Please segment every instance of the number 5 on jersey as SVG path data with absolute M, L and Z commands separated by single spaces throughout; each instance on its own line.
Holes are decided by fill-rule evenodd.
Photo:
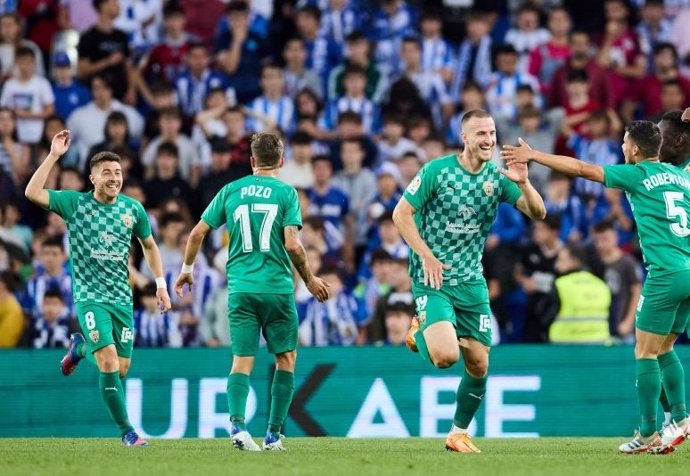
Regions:
M 242 240 L 243 253 L 252 252 L 254 249 L 251 225 L 250 214 L 263 214 L 259 235 L 259 250 L 267 253 L 270 249 L 270 239 L 272 228 L 278 213 L 278 204 L 263 204 L 257 203 L 252 205 L 245 204 L 238 206 L 233 213 L 233 219 L 235 223 L 239 221 Z

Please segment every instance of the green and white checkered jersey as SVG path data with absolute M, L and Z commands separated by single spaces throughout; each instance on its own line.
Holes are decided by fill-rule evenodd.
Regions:
M 214 198 L 200 218 L 211 227 L 216 228 L 226 224 L 229 236 L 228 259 L 226 269 L 229 293 L 257 293 L 292 294 L 294 290 L 291 262 L 284 245 L 284 228 L 288 226 L 302 227 L 300 207 L 296 189 L 273 177 L 252 175 L 233 181 L 222 188 Z
M 690 268 L 690 225 L 688 216 L 690 212 L 690 174 L 682 169 L 667 163 L 651 162 L 642 162 L 637 164 L 613 165 L 604 167 L 605 186 L 625 190 L 635 219 L 644 263 L 650 275 L 656 276 Z
M 424 166 L 408 186 L 404 194 L 407 201 L 416 209 L 415 220 L 422 238 L 441 262 L 452 267 L 444 272 L 444 283 L 454 286 L 462 282 L 474 280 L 482 277 L 483 269 L 481 262 L 485 241 L 494 222 L 498 207 L 501 202 L 507 202 L 514 205 L 522 194 L 517 185 L 499 173 L 499 169 L 493 163 L 487 163 L 480 172 L 474 174 L 467 171 L 460 165 L 458 156 L 454 154 L 433 160 Z M 423 283 L 423 272 L 421 260 L 415 253 L 410 253 L 410 273 L 414 282 Z
M 132 235 L 142 239 L 148 238 L 151 234 L 151 229 L 146 212 L 140 202 L 120 194 L 114 204 L 104 204 L 97 201 L 91 192 L 59 191 L 49 190 L 49 210 L 54 211 L 64 219 L 67 225 L 73 274 L 73 293 L 75 302 L 93 302 L 130 304 L 132 300 L 128 266 Z

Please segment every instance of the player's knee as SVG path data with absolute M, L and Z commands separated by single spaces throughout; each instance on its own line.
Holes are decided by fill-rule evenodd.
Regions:
M 296 361 L 296 351 L 292 351 L 283 353 L 279 354 L 276 354 L 276 366 L 278 370 L 292 371 L 294 370 Z
M 488 361 L 484 360 L 469 360 L 465 362 L 465 364 L 467 373 L 473 377 L 478 378 L 483 378 L 487 374 L 488 370 Z
M 456 363 L 459 359 L 459 351 L 456 349 L 455 353 L 451 350 L 441 351 L 434 353 L 431 357 L 434 364 L 437 368 L 446 368 L 450 367 Z

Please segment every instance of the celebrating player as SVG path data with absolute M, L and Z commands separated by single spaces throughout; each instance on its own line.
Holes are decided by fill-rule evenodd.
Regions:
M 631 441 L 620 445 L 619 450 L 624 453 L 666 453 L 675 450 L 672 444 L 664 445 L 657 430 L 656 420 L 658 400 L 663 386 L 672 405 L 672 415 L 683 436 L 688 435 L 688 420 L 685 413 L 683 374 L 680 362 L 675 363 L 669 354 L 678 335 L 686 329 L 688 315 L 679 312 L 690 300 L 690 258 L 688 213 L 690 209 L 690 174 L 672 165 L 658 162 L 662 137 L 658 126 L 648 121 L 634 121 L 627 126 L 622 147 L 626 164 L 601 167 L 568 157 L 551 155 L 532 150 L 524 141 L 520 140 L 520 146 L 505 146 L 502 155 L 509 164 L 525 163 L 532 160 L 569 175 L 581 177 L 626 191 L 636 221 L 643 258 L 648 273 L 638 305 L 636 319 L 636 383 L 640 417 L 640 429 Z M 662 376 L 661 364 L 665 365 Z
M 470 438 L 467 429 L 480 404 L 486 388 L 489 349 L 491 342 L 491 313 L 487 286 L 482 274 L 481 260 L 485 241 L 494 221 L 500 202 L 509 202 L 533 219 L 543 219 L 546 213 L 543 200 L 529 182 L 526 164 L 514 164 L 506 170 L 500 170 L 490 162 L 496 146 L 496 130 L 493 118 L 484 110 L 471 110 L 462 119 L 462 137 L 466 147 L 461 155 L 454 154 L 433 160 L 423 167 L 409 185 L 394 212 L 394 222 L 413 251 L 409 260 L 418 318 L 414 319 L 408 335 L 408 346 L 440 368 L 448 368 L 459 360 L 461 346 L 465 369 L 457 394 L 457 405 L 452 428 L 446 440 L 446 449 L 466 453 L 479 451 Z
M 141 244 L 145 258 L 156 279 L 158 304 L 162 312 L 168 310 L 171 305 L 164 278 L 160 253 L 153 237 L 147 215 L 142 205 L 135 200 L 118 194 L 122 187 L 122 172 L 119 155 L 109 152 L 100 152 L 90 159 L 90 178 L 95 190 L 85 193 L 44 189 L 50 170 L 70 146 L 70 131 L 64 130 L 54 136 L 49 154 L 37 169 L 26 187 L 26 197 L 34 203 L 58 214 L 65 220 L 68 230 L 72 268 L 74 274 L 73 291 L 77 315 L 81 328 L 88 338 L 79 333 L 72 335 L 69 349 L 61 363 L 63 375 L 70 375 L 84 356 L 96 364 L 100 372 L 99 385 L 102 397 L 115 422 L 122 433 L 122 443 L 128 446 L 144 447 L 149 444 L 137 435 L 129 421 L 121 379 L 126 375 L 130 366 L 133 346 L 133 307 L 128 265 L 132 233 L 136 236 Z
M 205 235 L 211 230 L 227 224 L 230 240 L 226 270 L 228 281 L 228 315 L 232 342 L 233 362 L 227 385 L 228 404 L 232 426 L 231 433 L 233 446 L 241 450 L 258 451 L 259 447 L 252 439 L 245 426 L 245 411 L 249 388 L 249 376 L 253 368 L 259 340 L 259 331 L 263 332 L 270 353 L 275 354 L 276 368 L 271 389 L 271 401 L 268 430 L 262 446 L 266 450 L 283 450 L 280 432 L 293 396 L 298 324 L 290 260 L 313 295 L 322 302 L 328 298 L 327 284 L 313 275 L 298 235 L 302 224 L 298 197 L 295 189 L 276 178 L 283 163 L 283 144 L 277 136 L 265 133 L 256 135 L 251 142 L 251 164 L 255 174 L 226 185 L 214 198 L 191 233 L 186 247 L 183 267 L 175 285 L 176 294 L 182 296 L 185 283 L 191 291 L 193 283 L 192 270 L 194 262 Z

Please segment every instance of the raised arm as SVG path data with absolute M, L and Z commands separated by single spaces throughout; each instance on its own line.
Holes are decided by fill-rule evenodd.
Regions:
M 71 143 L 70 130 L 63 130 L 55 135 L 52 140 L 50 152 L 49 153 L 34 173 L 28 183 L 25 192 L 25 196 L 33 203 L 44 208 L 48 208 L 49 204 L 49 195 L 45 185 L 52 168 L 62 155 L 66 153 Z
M 187 284 L 191 293 L 193 285 L 193 278 L 192 274 L 194 262 L 206 235 L 210 231 L 211 227 L 204 221 L 200 220 L 190 233 L 186 246 L 185 251 L 182 269 L 175 283 L 175 291 L 178 296 L 182 297 L 184 293 L 184 285 Z
M 436 289 L 440 289 L 443 281 L 443 269 L 450 269 L 450 266 L 442 263 L 435 257 L 432 251 L 422 238 L 418 228 L 414 220 L 414 216 L 416 209 L 410 204 L 406 198 L 402 197 L 396 206 L 393 213 L 393 221 L 401 235 L 408 245 L 422 260 L 424 279 L 424 284 Z
M 504 145 L 501 155 L 509 167 L 513 164 L 520 163 L 528 163 L 531 159 L 552 169 L 566 174 L 570 176 L 576 176 L 600 183 L 604 183 L 604 172 L 603 167 L 591 164 L 571 157 L 565 156 L 548 154 L 538 151 L 532 149 L 525 141 L 520 138 L 519 140 L 520 146 Z
M 546 214 L 546 208 L 542 198 L 536 190 L 531 184 L 528 178 L 528 168 L 527 164 L 517 163 L 513 163 L 509 165 L 507 170 L 500 170 L 500 173 L 517 185 L 521 191 L 521 195 L 515 204 L 517 208 L 533 220 L 541 220 L 545 218 Z
M 171 307 L 171 301 L 167 291 L 167 287 L 163 273 L 163 266 L 160 251 L 152 235 L 150 235 L 145 239 L 140 241 L 144 257 L 155 278 L 157 289 L 156 295 L 158 300 L 158 304 L 161 312 L 167 312 Z
M 298 230 L 297 226 L 286 226 L 284 229 L 284 238 L 285 248 L 290 258 L 298 273 L 305 283 L 309 291 L 319 302 L 323 302 L 329 298 L 328 288 L 328 284 L 319 278 L 314 276 L 307 259 L 306 253 L 298 235 Z

